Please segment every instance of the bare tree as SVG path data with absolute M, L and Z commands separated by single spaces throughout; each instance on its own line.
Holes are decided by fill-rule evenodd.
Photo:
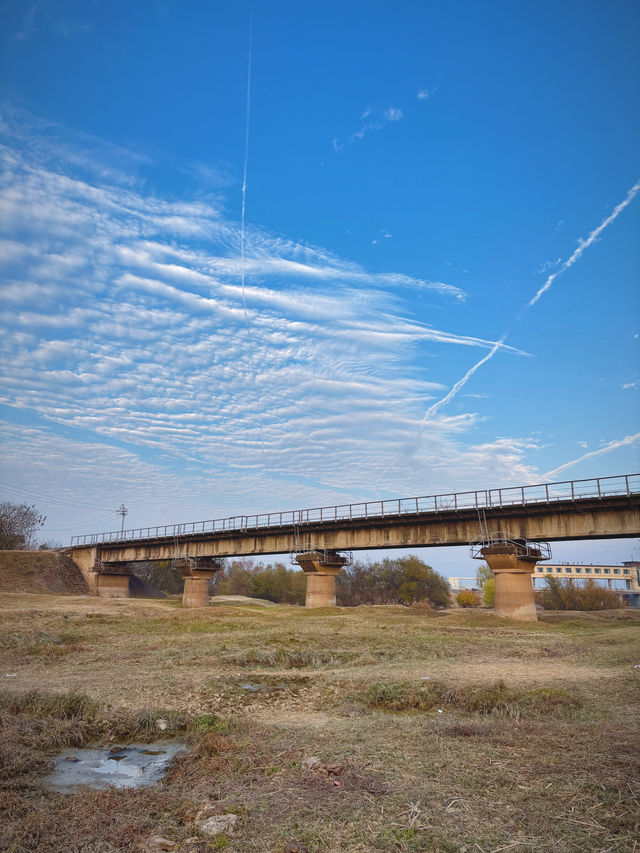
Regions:
M 9 502 L 0 502 L 0 550 L 28 550 L 37 548 L 36 534 L 47 518 L 40 514 L 34 505 L 16 504 Z

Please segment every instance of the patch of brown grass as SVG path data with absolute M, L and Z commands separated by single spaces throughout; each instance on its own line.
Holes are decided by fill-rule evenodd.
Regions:
M 165 835 L 187 851 L 186 839 L 198 836 L 200 844 L 245 853 L 281 852 L 286 841 L 297 840 L 314 853 L 400 851 L 580 853 L 587 850 L 631 851 L 639 829 L 637 727 L 640 680 L 631 663 L 640 661 L 639 614 L 550 614 L 538 623 L 520 625 L 482 611 L 442 613 L 402 607 L 371 607 L 315 612 L 292 607 L 218 607 L 203 611 L 182 611 L 174 603 L 10 596 L 0 603 L 0 636 L 11 637 L 2 650 L 10 678 L 0 699 L 0 739 L 4 774 L 0 778 L 0 850 L 103 853 L 140 850 L 151 835 Z M 52 753 L 63 745 L 155 739 L 171 734 L 186 738 L 193 750 L 176 758 L 163 782 L 149 791 L 81 791 L 69 796 L 46 791 L 42 784 Z M 240 818 L 236 837 L 214 841 L 198 835 L 197 815 L 235 812 Z M 66 654 L 25 654 L 38 634 L 74 637 Z M 302 770 L 303 759 L 315 755 L 345 768 L 334 780 Z M 240 687 L 249 680 L 283 688 L 252 692 Z M 51 694 L 31 689 L 45 682 Z M 158 718 L 170 723 L 160 734 Z

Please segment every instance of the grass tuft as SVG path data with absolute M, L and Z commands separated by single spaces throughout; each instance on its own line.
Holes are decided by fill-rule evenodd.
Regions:
M 582 708 L 582 702 L 563 689 L 542 687 L 526 690 L 508 688 L 501 680 L 490 686 L 449 686 L 441 682 L 431 681 L 423 686 L 405 682 L 395 683 L 375 683 L 368 688 L 365 694 L 365 703 L 371 708 L 397 712 L 406 711 L 416 711 L 451 710 L 466 713 L 511 717 L 548 715 L 553 716 L 566 716 Z

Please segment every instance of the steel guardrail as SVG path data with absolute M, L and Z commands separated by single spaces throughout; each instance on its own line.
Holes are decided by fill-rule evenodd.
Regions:
M 592 498 L 603 499 L 608 497 L 640 495 L 640 474 L 623 475 L 483 490 L 348 504 L 251 515 L 238 515 L 220 519 L 145 527 L 120 531 L 72 536 L 71 547 L 136 541 L 140 540 L 192 536 L 200 534 L 234 532 L 242 533 L 317 523 L 355 520 L 375 520 L 471 509 L 482 510 Z

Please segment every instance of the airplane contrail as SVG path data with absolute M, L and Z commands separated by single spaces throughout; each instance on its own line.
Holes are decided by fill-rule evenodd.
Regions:
M 599 226 L 590 232 L 586 240 L 580 240 L 577 248 L 555 273 L 551 274 L 544 284 L 524 307 L 516 319 L 521 319 L 528 309 L 533 306 L 550 287 L 555 279 L 574 264 L 579 259 L 583 253 L 631 202 L 640 190 L 640 180 L 638 180 L 628 192 L 624 200 L 617 205 L 609 216 L 603 220 Z M 478 369 L 492 359 L 505 342 L 508 334 L 508 329 L 488 353 L 468 370 L 452 387 L 450 391 L 441 399 L 428 408 L 423 418 L 423 422 L 428 420 L 457 394 Z
M 589 234 L 586 240 L 580 240 L 578 248 L 574 252 L 567 261 L 564 262 L 558 271 L 550 275 L 545 283 L 528 303 L 524 310 L 534 305 L 551 286 L 554 280 L 561 274 L 569 268 L 580 258 L 583 253 L 599 236 L 605 228 L 615 220 L 624 209 L 628 206 L 640 189 L 640 179 L 628 192 L 626 198 L 614 208 L 613 212 L 596 228 Z
M 619 440 L 614 440 L 609 442 L 603 447 L 586 453 L 578 458 L 565 463 L 546 473 L 543 476 L 546 481 L 556 477 L 560 472 L 581 462 L 586 459 L 605 454 L 620 447 L 632 445 L 640 441 L 640 432 L 633 435 L 629 435 Z
M 432 405 L 424 414 L 423 422 L 427 420 L 450 401 L 474 374 L 477 370 L 492 358 L 503 345 L 508 335 L 508 330 L 502 336 L 494 345 L 490 351 L 466 372 L 464 376 L 455 383 L 447 394 L 443 398 Z
M 242 298 L 246 316 L 247 309 L 245 295 L 245 219 L 249 144 L 251 89 L 252 53 L 253 25 L 253 19 L 251 16 L 250 22 L 247 77 L 245 142 L 243 171 L 241 217 L 241 276 Z

